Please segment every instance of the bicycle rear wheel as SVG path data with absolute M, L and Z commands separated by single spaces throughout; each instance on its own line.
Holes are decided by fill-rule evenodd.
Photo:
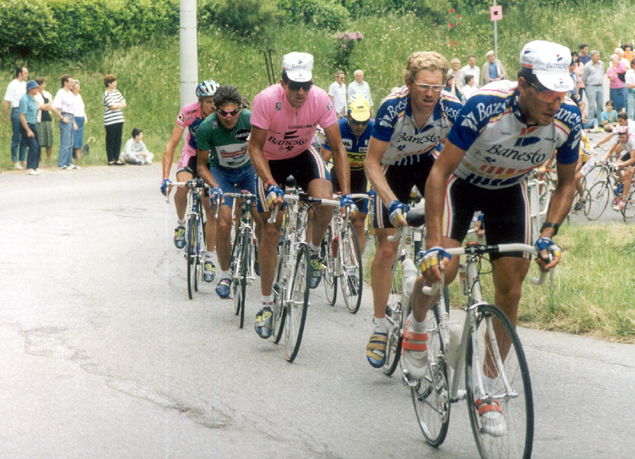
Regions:
M 411 388 L 411 394 L 416 415 L 422 432 L 428 444 L 437 447 L 442 444 L 446 437 L 449 425 L 450 415 L 450 406 L 446 363 L 444 355 L 444 348 L 439 327 L 440 317 L 439 312 L 440 302 L 426 314 L 426 332 L 428 336 L 428 353 L 429 361 L 427 375 L 421 380 L 417 381 L 417 385 Z
M 329 305 L 334 305 L 337 297 L 337 277 L 335 273 L 335 267 L 336 261 L 333 252 L 333 229 L 332 225 L 329 225 L 322 243 L 321 251 L 324 262 L 322 266 L 325 291 L 327 299 Z
M 341 288 L 345 303 L 349 312 L 353 314 L 357 313 L 361 304 L 363 281 L 362 263 L 359 242 L 353 225 L 349 222 L 344 232 L 342 232 L 339 246 Z
M 290 301 L 286 306 L 285 343 L 285 350 L 287 361 L 291 363 L 296 357 L 299 350 L 303 334 L 306 318 L 310 288 L 309 276 L 310 270 L 310 258 L 308 245 L 304 244 L 299 244 L 297 248 L 295 268 L 292 274 L 289 286 L 291 290 Z
M 635 188 L 632 184 L 629 194 L 625 203 L 624 208 L 622 211 L 623 219 L 627 223 L 635 217 Z
M 610 186 L 605 182 L 597 182 L 588 190 L 585 196 L 586 201 L 584 210 L 586 218 L 590 221 L 595 221 L 603 214 L 610 200 Z
M 188 290 L 189 299 L 193 299 L 193 294 L 197 289 L 197 281 L 198 259 L 197 253 L 198 239 L 197 219 L 195 215 L 191 215 L 188 222 L 187 244 L 186 249 L 187 270 Z
M 468 409 L 474 436 L 481 458 L 530 458 L 532 449 L 534 421 L 532 391 L 528 368 L 520 341 L 511 323 L 505 314 L 498 307 L 483 304 L 478 306 L 476 312 L 476 331 L 467 346 L 466 365 L 465 369 Z M 496 401 L 502 410 L 502 421 L 493 426 L 484 417 L 479 415 L 475 401 L 480 398 L 486 405 Z M 479 376 L 485 387 L 479 388 Z

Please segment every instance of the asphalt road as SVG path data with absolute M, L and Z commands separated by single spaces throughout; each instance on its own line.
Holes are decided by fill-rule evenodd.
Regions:
M 245 329 L 240 330 L 230 300 L 220 301 L 207 283 L 192 301 L 187 296 L 184 257 L 173 247 L 174 210 L 159 194 L 160 167 L 97 167 L 72 171 L 48 171 L 38 177 L 5 171 L 0 178 L 0 458 L 409 458 L 477 458 L 464 402 L 453 406 L 450 432 L 439 450 L 427 446 L 418 428 L 409 395 L 396 376 L 389 379 L 366 363 L 365 348 L 371 327 L 372 310 L 368 290 L 358 315 L 348 314 L 340 300 L 335 307 L 326 306 L 322 286 L 312 292 L 305 336 L 295 364 L 286 363 L 283 348 L 258 337 L 253 330 L 253 317 L 257 309 L 258 283 L 250 288 Z M 635 347 L 562 334 L 519 329 L 529 362 L 534 391 L 536 418 L 534 458 L 631 458 L 635 449 Z

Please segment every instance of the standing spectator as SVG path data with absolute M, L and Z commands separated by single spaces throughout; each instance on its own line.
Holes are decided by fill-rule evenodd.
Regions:
M 627 110 L 628 118 L 632 120 L 635 119 L 635 57 L 631 61 L 631 69 L 628 70 L 625 76 L 625 83 L 627 90 Z
M 635 53 L 633 53 L 633 44 L 631 43 L 626 43 L 622 45 L 622 49 L 624 50 L 623 56 L 622 57 L 627 60 L 630 64 L 631 69 L 633 66 L 632 61 L 635 57 Z
M 461 91 L 465 83 L 464 78 L 464 72 L 460 69 L 460 60 L 457 58 L 453 58 L 450 63 L 451 64 L 451 68 L 449 73 L 453 75 L 455 79 L 456 87 Z M 461 99 L 461 97 L 458 98 Z
M 151 165 L 154 155 L 148 151 L 146 146 L 142 141 L 143 135 L 143 131 L 137 127 L 132 130 L 132 138 L 127 141 L 121 154 L 122 159 L 128 164 L 139 165 Z
M 11 157 L 15 169 L 23 169 L 26 156 L 26 139 L 22 139 L 20 132 L 20 120 L 19 105 L 21 97 L 26 93 L 26 81 L 29 75 L 28 69 L 23 66 L 17 68 L 14 79 L 8 86 L 4 97 L 3 104 L 4 122 L 3 126 L 7 125 L 9 107 L 11 107 L 11 112 L 10 116 L 13 130 L 12 134 L 11 149 Z M 19 162 L 18 161 L 18 149 L 19 151 Z
M 577 52 L 572 52 L 572 57 L 577 61 L 576 64 L 575 71 L 578 77 L 578 102 L 583 100 L 585 92 L 585 85 L 582 79 L 582 74 L 585 64 L 580 61 L 580 57 Z
M 579 54 L 579 61 L 584 65 L 585 65 L 591 60 L 591 56 L 589 53 L 589 45 L 586 43 L 581 43 L 579 46 L 580 53 Z
M 362 94 L 367 98 L 370 103 L 371 107 L 371 117 L 373 113 L 374 102 L 373 103 L 369 86 L 367 82 L 363 81 L 363 77 L 364 73 L 362 70 L 355 70 L 354 75 L 355 81 L 348 85 L 348 90 L 347 94 L 349 99 L 356 94 Z
M 615 53 L 618 57 L 619 61 L 623 64 L 626 70 L 630 69 L 630 60 L 629 60 L 624 57 L 624 53 L 623 48 L 619 47 L 614 50 L 614 55 Z
M 59 168 L 69 170 L 80 168 L 72 164 L 73 133 L 76 125 L 74 121 L 75 103 L 75 98 L 71 91 L 73 83 L 73 76 L 66 74 L 61 79 L 62 88 L 57 93 L 53 102 L 53 106 L 59 110 L 61 119 L 59 123 L 60 135 L 60 143 L 58 163 Z
M 569 68 L 569 74 L 574 84 L 573 88 L 568 94 L 571 99 L 578 105 L 579 99 L 578 89 L 579 81 L 578 76 L 576 72 L 577 60 L 578 59 L 572 58 Z
M 37 106 L 34 97 L 37 94 L 39 86 L 34 80 L 30 80 L 26 86 L 26 93 L 21 97 L 19 105 L 20 131 L 22 137 L 26 142 L 28 147 L 27 168 L 27 174 L 32 175 L 37 175 L 40 173 L 39 164 L 40 148 L 38 139 L 37 122 Z
M 582 79 L 585 85 L 585 89 L 589 105 L 590 116 L 594 117 L 600 121 L 600 114 L 604 104 L 603 89 L 604 64 L 600 59 L 599 51 L 593 50 L 590 54 L 590 61 L 585 64 L 582 75 Z M 593 111 L 591 115 L 591 110 Z
M 465 76 L 470 75 L 474 76 L 474 81 L 473 86 L 475 89 L 479 87 L 478 86 L 480 79 L 480 69 L 476 65 L 476 59 L 475 55 L 468 55 L 468 65 L 462 68 L 461 70 Z
M 610 99 L 613 103 L 613 107 L 615 111 L 620 112 L 626 107 L 625 84 L 622 79 L 625 74 L 626 70 L 618 55 L 614 54 L 610 58 L 611 63 L 606 73 L 610 83 Z
M 73 155 L 78 161 L 81 156 L 81 150 L 83 146 L 84 130 L 84 125 L 87 121 L 85 110 L 85 105 L 81 96 L 79 93 L 81 89 L 79 80 L 73 80 L 72 94 L 75 96 L 75 111 L 74 115 L 75 119 L 76 129 L 74 133 L 73 148 Z
M 329 87 L 328 94 L 335 108 L 338 119 L 343 117 L 346 115 L 347 107 L 347 89 L 344 82 L 345 76 L 344 71 L 338 70 L 335 74 L 335 80 Z
M 464 99 L 463 102 L 470 98 L 472 94 L 477 91 L 478 88 L 476 87 L 475 82 L 476 80 L 474 76 L 469 74 L 464 77 L 465 84 L 463 88 L 463 95 Z
M 40 148 L 40 162 L 42 159 L 42 149 L 46 147 L 46 152 L 47 162 L 51 160 L 53 141 L 54 137 L 53 132 L 53 126 L 50 111 L 53 111 L 59 118 L 59 113 L 55 107 L 52 106 L 53 98 L 49 92 L 45 90 L 46 86 L 45 78 L 36 78 L 35 80 L 39 87 L 39 91 L 34 98 L 38 107 L 37 124 L 38 136 Z
M 121 147 L 124 119 L 122 109 L 126 107 L 126 102 L 122 95 L 117 89 L 117 79 L 113 74 L 108 74 L 104 79 L 104 83 L 106 87 L 103 97 L 104 110 L 104 123 L 106 131 L 106 148 L 109 165 L 125 165 L 119 159 Z
M 482 70 L 481 79 L 481 86 L 508 78 L 506 71 L 501 61 L 495 58 L 494 51 L 490 50 L 485 55 L 488 61 L 484 65 Z

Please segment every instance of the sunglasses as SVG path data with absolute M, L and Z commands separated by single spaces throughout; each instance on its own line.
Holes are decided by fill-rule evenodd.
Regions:
M 369 120 L 361 122 L 355 120 L 351 118 L 349 120 L 349 124 L 351 124 L 353 126 L 364 126 L 368 125 L 369 121 Z
M 560 92 L 554 91 L 544 87 L 539 86 L 529 81 L 525 80 L 526 83 L 537 91 L 537 98 L 544 102 L 551 103 L 559 99 L 563 102 L 567 92 Z
M 414 82 L 415 84 L 421 88 L 424 92 L 429 92 L 427 91 L 431 90 L 437 93 L 441 92 L 446 86 L 444 85 L 432 85 Z
M 306 82 L 301 82 L 289 81 L 287 87 L 292 91 L 299 91 L 301 88 L 305 91 L 309 91 L 314 83 L 312 81 Z
M 226 111 L 221 109 L 217 109 L 216 111 L 218 115 L 224 118 L 232 118 L 236 116 L 240 111 L 243 107 L 239 107 L 231 111 Z

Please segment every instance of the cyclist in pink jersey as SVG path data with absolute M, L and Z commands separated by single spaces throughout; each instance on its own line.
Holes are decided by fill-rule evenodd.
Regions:
M 325 91 L 312 85 L 313 58 L 311 54 L 294 52 L 283 56 L 283 70 L 280 84 L 273 85 L 259 93 L 254 100 L 251 120 L 252 128 L 249 152 L 253 166 L 258 176 L 257 186 L 258 208 L 263 222 L 262 237 L 259 250 L 262 295 L 261 308 L 256 317 L 255 331 L 263 338 L 270 338 L 272 331 L 272 287 L 277 255 L 276 250 L 280 236 L 282 212 L 274 224 L 267 223 L 272 209 L 277 205 L 282 205 L 284 192 L 281 188 L 289 175 L 293 175 L 297 185 L 314 197 L 332 199 L 333 188 L 327 168 L 319 153 L 311 146 L 318 124 L 322 127 L 332 149 L 335 166 L 343 195 L 342 204 L 356 209 L 350 196 L 348 159 L 341 137 L 333 104 Z M 311 288 L 317 287 L 321 274 L 321 264 L 319 249 L 332 215 L 332 208 L 317 205 L 312 223 L 311 248 Z
M 176 147 L 187 129 L 187 138 L 182 150 L 177 167 L 176 178 L 178 182 L 185 182 L 197 176 L 197 157 L 196 131 L 201 122 L 215 111 L 213 99 L 214 94 L 220 85 L 212 80 L 206 80 L 197 86 L 196 91 L 198 102 L 186 105 L 181 110 L 176 120 L 176 124 L 166 146 L 162 163 L 163 167 L 163 177 L 161 185 L 161 191 L 164 195 L 171 183 L 169 178 Z M 188 189 L 179 187 L 176 191 L 174 198 L 178 221 L 174 237 L 174 243 L 177 248 L 181 249 L 185 247 L 185 216 L 188 198 Z M 211 258 L 214 248 L 209 246 L 204 263 L 204 276 L 205 280 L 213 281 L 215 268 Z M 209 221 L 213 216 L 209 203 L 209 199 L 205 196 L 203 203 Z M 211 231 L 211 225 L 206 225 L 206 232 Z M 207 240 L 215 240 L 207 233 Z

